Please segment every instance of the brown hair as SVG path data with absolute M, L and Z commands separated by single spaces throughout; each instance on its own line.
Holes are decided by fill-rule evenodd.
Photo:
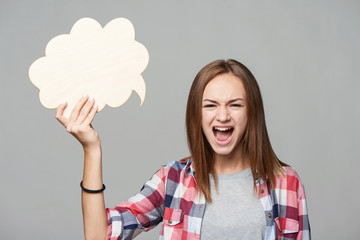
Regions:
M 214 153 L 202 130 L 202 104 L 203 93 L 206 86 L 213 78 L 220 74 L 229 73 L 235 75 L 243 82 L 246 93 L 247 117 L 247 127 L 243 139 L 243 152 L 249 159 L 255 187 L 255 182 L 256 176 L 270 183 L 270 188 L 273 188 L 275 184 L 275 174 L 281 172 L 281 167 L 287 165 L 279 160 L 273 150 L 268 135 L 266 125 L 262 99 L 259 87 L 255 78 L 248 68 L 236 60 L 230 59 L 228 60 L 217 60 L 203 67 L 196 76 L 191 87 L 188 98 L 186 114 L 186 125 L 188 144 L 192 159 L 195 165 L 197 189 L 198 193 L 202 194 L 206 197 L 207 201 L 211 202 L 211 193 L 210 188 L 209 173 L 214 173 Z M 213 174 L 215 183 L 217 185 L 215 174 Z

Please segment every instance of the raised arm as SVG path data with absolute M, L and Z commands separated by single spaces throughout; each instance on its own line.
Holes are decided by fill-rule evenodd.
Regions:
M 83 146 L 84 154 L 83 188 L 93 190 L 97 190 L 103 188 L 102 173 L 102 165 L 101 142 L 98 135 L 91 124 L 98 110 L 94 103 L 94 99 L 84 96 L 79 101 L 73 110 L 69 118 L 66 118 L 63 114 L 67 104 L 61 104 L 57 109 L 56 114 L 56 118 L 81 144 Z M 107 217 L 105 207 L 103 192 L 99 193 L 89 193 L 82 191 L 82 205 L 85 240 L 101 239 L 105 239 L 107 228 Z

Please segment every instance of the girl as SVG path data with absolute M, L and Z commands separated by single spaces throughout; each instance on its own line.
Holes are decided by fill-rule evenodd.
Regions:
M 84 147 L 84 172 L 81 184 L 83 216 L 86 239 L 117 239 L 132 239 L 141 232 L 149 230 L 161 222 L 160 239 L 310 239 L 310 228 L 308 219 L 304 188 L 296 172 L 278 159 L 271 146 L 266 127 L 263 105 L 259 87 L 252 73 L 241 63 L 231 59 L 214 61 L 202 68 L 195 78 L 189 94 L 186 113 L 186 123 L 188 143 L 191 156 L 180 161 L 173 161 L 161 167 L 143 187 L 141 191 L 126 202 L 119 203 L 114 209 L 105 209 L 103 191 L 105 187 L 102 182 L 101 145 L 100 139 L 91 124 L 97 110 L 92 99 L 86 96 L 79 100 L 68 119 L 62 115 L 67 104 L 59 105 L 55 116 Z

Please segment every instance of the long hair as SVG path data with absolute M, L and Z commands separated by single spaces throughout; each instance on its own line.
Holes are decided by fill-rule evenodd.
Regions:
M 204 195 L 208 202 L 212 200 L 211 195 L 209 174 L 213 173 L 215 184 L 217 187 L 217 180 L 214 173 L 214 152 L 206 138 L 202 130 L 202 101 L 204 89 L 209 82 L 218 75 L 228 73 L 235 75 L 242 81 L 246 92 L 247 120 L 247 126 L 244 135 L 242 144 L 243 152 L 249 158 L 251 171 L 253 176 L 254 189 L 255 185 L 256 177 L 261 178 L 269 183 L 272 189 L 275 184 L 275 174 L 282 172 L 281 167 L 287 165 L 279 160 L 272 148 L 268 135 L 266 125 L 262 98 L 258 84 L 252 73 L 241 63 L 232 59 L 227 60 L 217 60 L 203 67 L 196 76 L 190 90 L 187 103 L 186 116 L 186 126 L 188 145 L 195 168 L 196 176 L 197 192 Z

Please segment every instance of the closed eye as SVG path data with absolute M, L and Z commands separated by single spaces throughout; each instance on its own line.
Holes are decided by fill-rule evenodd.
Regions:
M 242 105 L 240 104 L 231 104 L 231 107 L 242 107 Z
M 215 107 L 215 105 L 213 104 L 207 104 L 202 107 L 209 108 Z

